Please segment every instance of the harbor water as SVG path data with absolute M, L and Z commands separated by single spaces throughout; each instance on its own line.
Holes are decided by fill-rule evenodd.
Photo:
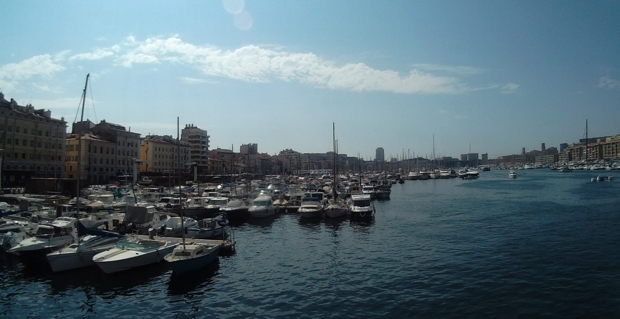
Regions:
M 233 227 L 237 246 L 235 255 L 221 257 L 203 271 L 182 277 L 174 276 L 165 263 L 111 275 L 104 274 L 97 267 L 56 274 L 44 266 L 25 266 L 17 257 L 0 255 L 0 316 L 6 318 L 96 317 L 101 318 L 237 318 L 260 317 L 300 318 L 357 318 L 362 317 L 415 318 L 620 317 L 620 181 L 590 182 L 591 176 L 608 175 L 614 171 L 577 171 L 566 173 L 547 170 L 520 170 L 518 178 L 509 180 L 507 171 L 480 172 L 480 178 L 475 180 L 460 179 L 413 181 L 393 185 L 390 200 L 375 202 L 376 212 L 373 220 L 304 220 L 297 214 L 281 214 L 274 218 L 255 220 Z

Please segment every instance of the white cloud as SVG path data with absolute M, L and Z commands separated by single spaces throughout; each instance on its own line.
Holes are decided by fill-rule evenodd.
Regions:
M 77 54 L 70 57 L 69 59 L 70 61 L 77 60 L 98 60 L 112 55 L 115 53 L 110 49 L 96 49 L 95 51 L 88 53 Z
M 472 67 L 464 66 L 451 66 L 447 65 L 425 64 L 413 64 L 414 68 L 426 71 L 435 72 L 442 72 L 451 74 L 462 75 L 468 75 L 479 74 L 485 71 L 484 69 Z
M 599 85 L 597 85 L 601 88 L 614 89 L 620 89 L 620 81 L 615 79 L 614 79 L 604 76 L 599 79 Z
M 211 83 L 216 83 L 215 81 L 205 80 L 207 79 L 202 79 L 187 77 L 179 77 L 179 79 L 186 83 L 191 84 Z
M 22 82 L 30 79 L 36 77 L 50 78 L 58 72 L 66 68 L 59 63 L 63 58 L 67 51 L 64 51 L 54 56 L 48 54 L 36 56 L 17 63 L 12 63 L 0 66 L 0 88 L 6 92 L 11 92 Z
M 270 82 L 275 80 L 296 81 L 323 88 L 359 91 L 382 91 L 409 94 L 414 93 L 463 93 L 470 89 L 456 77 L 448 76 L 441 76 L 415 69 L 405 74 L 390 70 L 376 70 L 362 63 L 351 63 L 339 66 L 312 53 L 295 53 L 249 45 L 233 50 L 224 50 L 209 46 L 199 46 L 187 43 L 176 37 L 164 38 L 150 38 L 140 43 L 130 36 L 124 44 L 132 47 L 131 51 L 121 56 L 117 62 L 126 67 L 130 67 L 135 63 L 160 63 L 165 62 L 190 65 L 202 71 L 205 75 L 230 78 L 250 82 Z M 447 67 L 443 70 L 472 74 L 479 69 L 464 67 Z
M 501 92 L 503 94 L 508 94 L 516 92 L 519 86 L 518 84 L 514 83 L 511 82 L 502 87 Z

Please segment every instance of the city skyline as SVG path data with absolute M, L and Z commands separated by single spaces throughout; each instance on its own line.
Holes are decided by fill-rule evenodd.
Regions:
M 577 143 L 584 135 L 586 118 L 589 122 L 589 136 L 617 135 L 618 101 L 620 94 L 620 45 L 614 36 L 619 27 L 620 4 L 613 2 L 580 2 L 542 3 L 530 1 L 515 3 L 486 1 L 466 2 L 339 2 L 319 1 L 308 3 L 269 1 L 253 2 L 228 0 L 221 2 L 89 2 L 66 1 L 53 3 L 10 2 L 5 5 L 5 33 L 0 33 L 4 54 L 0 56 L 0 91 L 21 105 L 32 104 L 36 108 L 51 109 L 54 118 L 64 117 L 68 123 L 74 122 L 86 73 L 91 73 L 85 120 L 117 122 L 144 136 L 151 134 L 176 136 L 176 118 L 206 130 L 211 137 L 210 150 L 257 142 L 261 153 L 275 154 L 287 148 L 310 154 L 332 150 L 331 124 L 335 122 L 340 153 L 372 160 L 377 147 L 384 147 L 386 159 L 404 154 L 430 158 L 432 154 L 456 157 L 467 152 L 488 153 L 490 158 L 539 149 L 541 143 L 558 148 L 561 143 Z

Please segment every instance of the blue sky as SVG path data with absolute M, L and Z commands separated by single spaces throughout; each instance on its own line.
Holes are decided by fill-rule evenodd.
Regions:
M 584 136 L 585 122 L 588 118 L 590 136 L 620 134 L 620 1 L 250 1 L 229 0 L 223 1 L 4 1 L 3 6 L 3 26 L 0 30 L 0 89 L 7 99 L 14 98 L 19 103 L 52 110 L 52 116 L 74 122 L 87 72 L 91 74 L 85 117 L 95 122 L 105 120 L 123 125 L 140 134 L 176 135 L 176 120 L 208 130 L 212 148 L 239 149 L 240 144 L 257 143 L 260 151 L 272 154 L 290 148 L 302 152 L 324 152 L 332 150 L 332 125 L 335 121 L 340 153 L 372 159 L 377 147 L 384 147 L 386 156 L 432 156 L 434 135 L 436 156 L 454 156 L 469 152 L 488 153 L 490 157 L 520 153 L 522 146 L 529 150 L 575 142 Z

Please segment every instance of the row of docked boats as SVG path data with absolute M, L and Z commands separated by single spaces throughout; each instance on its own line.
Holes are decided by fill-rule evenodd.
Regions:
M 475 169 L 464 168 L 458 171 L 458 173 L 453 169 L 442 169 L 428 170 L 412 171 L 408 173 L 407 178 L 409 180 L 418 180 L 441 179 L 461 178 L 464 179 L 475 179 L 479 177 L 479 171 Z
M 180 241 L 176 238 L 156 236 L 153 228 L 150 237 L 132 234 L 122 234 L 96 229 L 88 229 L 75 218 L 65 217 L 60 217 L 50 223 L 43 223 L 38 225 L 34 234 L 8 245 L 3 245 L 4 251 L 21 257 L 24 262 L 31 264 L 39 264 L 47 262 L 54 272 L 67 271 L 97 265 L 104 273 L 115 273 L 160 262 L 164 260 L 169 262 L 174 272 L 182 272 L 192 270 L 201 265 L 205 265 L 217 258 L 222 242 L 196 239 L 191 239 Z M 0 228 L 8 228 L 9 223 L 4 223 Z M 218 223 L 226 223 L 222 219 Z

